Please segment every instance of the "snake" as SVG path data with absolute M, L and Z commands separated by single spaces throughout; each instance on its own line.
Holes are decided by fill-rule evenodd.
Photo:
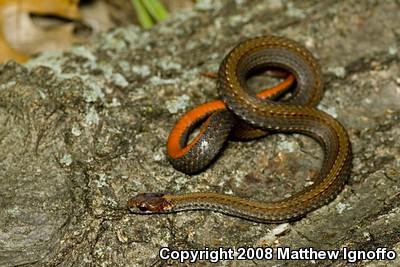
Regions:
M 320 65 L 311 52 L 299 43 L 289 38 L 277 36 L 261 36 L 248 39 L 239 43 L 223 59 L 218 70 L 217 89 L 223 103 L 218 103 L 205 108 L 200 108 L 177 123 L 167 142 L 168 157 L 175 168 L 189 174 L 196 173 L 207 167 L 219 152 L 235 125 L 248 125 L 247 128 L 268 133 L 298 133 L 316 140 L 322 148 L 324 155 L 319 173 L 310 185 L 288 197 L 267 202 L 233 195 L 214 192 L 194 192 L 174 194 L 157 192 L 139 193 L 128 200 L 127 205 L 131 212 L 141 214 L 154 214 L 196 210 L 208 210 L 260 223 L 277 223 L 297 220 L 334 200 L 344 187 L 351 172 L 352 160 L 352 149 L 348 133 L 339 121 L 316 107 L 322 97 L 323 83 Z M 278 68 L 290 73 L 287 79 L 270 95 L 260 97 L 249 91 L 248 80 L 255 72 L 270 68 Z M 274 97 L 289 87 L 291 74 L 294 77 L 296 85 L 290 98 L 277 101 Z M 198 134 L 187 146 L 188 134 L 200 122 L 204 122 Z

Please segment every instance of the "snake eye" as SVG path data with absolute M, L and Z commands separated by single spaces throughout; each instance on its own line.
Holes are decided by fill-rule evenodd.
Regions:
M 143 205 L 139 205 L 138 208 L 140 211 L 145 212 L 149 210 L 147 206 L 142 204 Z

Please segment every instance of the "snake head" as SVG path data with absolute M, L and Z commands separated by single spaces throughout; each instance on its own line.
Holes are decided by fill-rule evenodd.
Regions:
M 139 193 L 139 194 L 129 199 L 127 205 L 130 211 L 136 213 L 159 213 L 168 212 L 172 208 L 172 204 L 164 198 L 164 194 L 160 193 Z

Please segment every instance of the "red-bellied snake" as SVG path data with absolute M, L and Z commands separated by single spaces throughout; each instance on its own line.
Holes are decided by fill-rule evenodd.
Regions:
M 347 132 L 339 122 L 329 115 L 315 108 L 322 95 L 322 83 L 320 67 L 313 55 L 305 48 L 296 42 L 282 37 L 266 36 L 249 39 L 239 44 L 231 50 L 221 63 L 218 74 L 217 87 L 223 102 L 213 102 L 212 107 L 198 107 L 187 114 L 179 121 L 170 135 L 167 146 L 168 156 L 174 167 L 186 173 L 195 173 L 207 166 L 222 146 L 238 118 L 255 128 L 271 132 L 300 133 L 315 139 L 323 147 L 324 157 L 320 173 L 311 185 L 290 197 L 271 202 L 262 202 L 230 195 L 210 192 L 202 192 L 181 194 L 141 193 L 128 200 L 128 208 L 135 213 L 166 213 L 190 210 L 210 210 L 258 222 L 269 223 L 288 221 L 300 218 L 309 212 L 322 206 L 333 200 L 342 189 L 350 173 L 352 156 L 351 146 Z M 253 72 L 267 68 L 278 68 L 286 70 L 293 75 L 296 81 L 296 87 L 289 101 L 272 101 L 268 96 L 259 98 L 249 93 L 246 82 Z M 198 122 L 213 113 L 200 130 L 200 134 L 185 147 L 188 134 Z M 289 76 L 272 95 L 288 88 Z M 224 110 L 225 104 L 229 112 Z

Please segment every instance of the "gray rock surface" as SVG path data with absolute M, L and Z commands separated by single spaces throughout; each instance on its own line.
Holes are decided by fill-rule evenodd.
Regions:
M 158 257 L 159 247 L 166 246 L 175 249 L 204 249 L 270 246 L 275 250 L 280 246 L 296 248 L 335 249 L 348 248 L 370 250 L 383 246 L 400 253 L 400 141 L 400 50 L 400 1 L 290 1 L 279 0 L 261 1 L 237 0 L 225 2 L 200 1 L 194 11 L 183 11 L 149 32 L 144 32 L 135 27 L 116 29 L 101 36 L 90 45 L 77 46 L 64 53 L 45 53 L 23 66 L 11 62 L 0 66 L 0 266 L 150 266 L 179 265 L 176 260 L 164 261 Z M 304 219 L 288 224 L 259 224 L 211 212 L 189 212 L 169 215 L 141 216 L 127 213 L 125 207 L 127 199 L 138 192 L 156 191 L 173 192 L 216 191 L 264 200 L 276 199 L 299 190 L 312 180 L 320 165 L 323 153 L 314 141 L 300 135 L 274 135 L 255 141 L 243 143 L 229 142 L 221 157 L 205 172 L 191 177 L 174 170 L 165 157 L 165 142 L 171 127 L 182 114 L 196 105 L 217 97 L 215 81 L 202 76 L 202 72 L 215 71 L 225 54 L 239 41 L 249 37 L 269 34 L 286 36 L 306 45 L 320 60 L 325 80 L 325 95 L 319 107 L 339 119 L 348 130 L 354 150 L 354 165 L 348 185 L 333 202 L 307 215 Z M 219 266 L 348 266 L 346 260 L 324 261 L 249 261 L 220 261 Z M 400 266 L 400 255 L 393 261 L 360 261 L 355 266 Z M 198 266 L 211 265 L 210 260 L 196 262 Z

